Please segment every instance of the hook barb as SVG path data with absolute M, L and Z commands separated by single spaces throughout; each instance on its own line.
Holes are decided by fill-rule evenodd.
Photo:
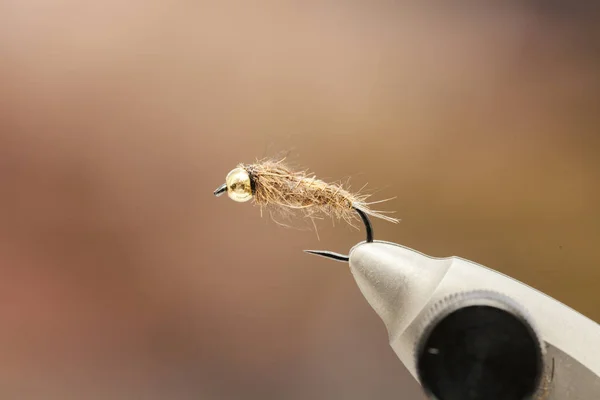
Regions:
M 349 255 L 344 255 L 337 253 L 329 251 L 321 250 L 304 250 L 305 253 L 311 254 L 323 257 L 337 261 L 342 262 L 349 262 Z M 367 214 L 362 210 L 353 206 L 354 209 L 359 215 L 365 226 L 366 232 L 366 243 L 370 243 L 373 242 L 373 230 L 372 225 L 369 219 Z

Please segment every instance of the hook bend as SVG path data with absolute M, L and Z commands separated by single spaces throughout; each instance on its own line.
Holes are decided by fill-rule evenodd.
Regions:
M 329 251 L 323 250 L 304 250 L 304 252 L 315 255 L 341 262 L 349 262 L 349 255 L 345 255 Z M 366 243 L 372 243 L 374 239 L 373 238 L 373 230 L 372 225 L 369 219 L 367 214 L 362 210 L 358 208 L 353 207 L 360 217 L 365 226 L 366 232 Z

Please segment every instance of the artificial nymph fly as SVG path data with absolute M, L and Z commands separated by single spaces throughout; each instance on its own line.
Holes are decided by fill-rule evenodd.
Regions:
M 366 202 L 371 195 L 351 192 L 337 183 L 328 183 L 309 175 L 307 171 L 295 171 L 284 164 L 284 160 L 275 161 L 268 159 L 251 164 L 240 164 L 227 175 L 225 183 L 215 190 L 214 195 L 219 196 L 226 192 L 231 199 L 237 202 L 246 202 L 251 200 L 263 210 L 264 209 L 284 215 L 299 212 L 312 220 L 323 215 L 339 220 L 343 220 L 352 226 L 358 215 L 367 228 L 367 242 L 373 241 L 371 225 L 367 216 L 379 218 L 390 222 L 397 223 L 398 219 L 387 216 L 385 211 L 371 210 L 370 205 L 382 202 Z M 348 257 L 326 252 L 309 252 L 345 261 Z

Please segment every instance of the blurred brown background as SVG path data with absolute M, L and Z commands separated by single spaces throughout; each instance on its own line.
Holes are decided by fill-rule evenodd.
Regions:
M 419 389 L 388 346 L 385 327 L 363 299 L 345 266 L 302 254 L 302 248 L 322 248 L 346 252 L 364 233 L 325 221 L 319 225 L 320 242 L 312 232 L 281 228 L 250 206 L 211 194 L 236 164 L 289 150 L 291 161 L 331 181 L 350 177 L 354 188 L 368 183 L 380 199 L 396 196 L 385 208 L 398 211 L 399 225 L 375 221 L 376 238 L 401 243 L 434 256 L 460 255 L 511 275 L 551 295 L 595 320 L 600 320 L 600 210 L 600 112 L 599 17 L 591 2 L 497 2 L 497 7 L 473 2 L 362 2 L 254 2 L 140 1 L 4 0 L 0 6 L 0 399 L 423 399 Z

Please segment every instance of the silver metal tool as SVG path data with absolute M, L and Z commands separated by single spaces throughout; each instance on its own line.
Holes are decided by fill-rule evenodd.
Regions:
M 505 275 L 470 261 L 456 257 L 434 258 L 394 243 L 376 241 L 357 244 L 349 254 L 350 269 L 364 297 L 383 321 L 387 329 L 391 347 L 410 372 L 421 384 L 428 395 L 436 400 L 485 398 L 477 391 L 492 389 L 497 385 L 497 393 L 508 391 L 500 396 L 486 396 L 490 399 L 599 400 L 600 396 L 600 325 L 545 294 Z M 533 368 L 537 369 L 529 383 L 523 382 L 521 370 L 529 371 Z M 516 374 L 505 382 L 497 374 Z M 519 390 L 526 390 L 521 398 Z

